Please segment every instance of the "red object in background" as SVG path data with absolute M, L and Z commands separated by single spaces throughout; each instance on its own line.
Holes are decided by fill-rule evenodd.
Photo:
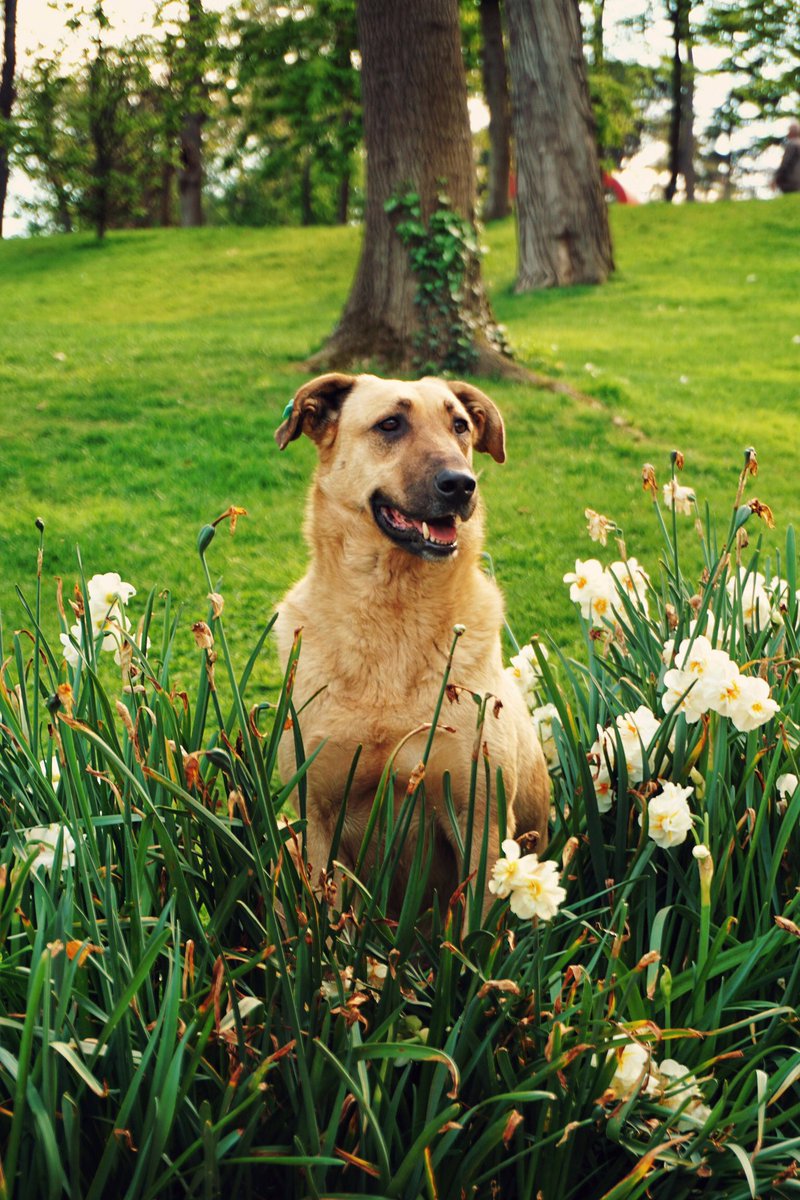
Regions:
M 632 205 L 638 203 L 635 198 L 630 195 L 616 178 L 608 172 L 603 172 L 602 181 L 605 192 L 610 194 L 617 203 Z
M 611 195 L 615 201 L 622 204 L 634 205 L 639 202 L 626 191 L 622 184 L 612 175 L 608 172 L 603 172 L 602 181 L 604 192 Z M 514 203 L 517 193 L 516 178 L 515 171 L 510 171 L 509 176 L 508 193 L 510 202 Z

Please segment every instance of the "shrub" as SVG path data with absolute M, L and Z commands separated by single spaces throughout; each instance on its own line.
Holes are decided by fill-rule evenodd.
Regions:
M 794 1195 L 800 1112 L 797 1024 L 798 964 L 797 611 L 794 544 L 789 534 L 781 584 L 758 550 L 737 575 L 743 528 L 763 506 L 738 502 L 721 550 L 707 515 L 702 527 L 703 581 L 697 591 L 683 575 L 675 488 L 657 584 L 620 548 L 620 567 L 588 569 L 605 604 L 583 602 L 588 661 L 571 662 L 537 643 L 514 660 L 542 733 L 552 741 L 555 825 L 545 864 L 508 841 L 500 864 L 488 863 L 480 829 L 463 864 L 463 883 L 442 914 L 422 912 L 431 840 L 421 838 L 399 917 L 385 915 L 389 883 L 415 807 L 425 811 L 424 785 L 395 799 L 389 762 L 373 810 L 374 835 L 384 846 L 369 877 L 349 880 L 341 905 L 303 863 L 305 749 L 290 693 L 299 639 L 277 696 L 249 699 L 250 677 L 270 629 L 263 629 L 243 670 L 237 674 L 228 651 L 222 600 L 206 562 L 215 526 L 202 529 L 199 546 L 211 607 L 193 627 L 202 664 L 192 697 L 170 683 L 171 648 L 181 620 L 168 597 L 146 597 L 135 634 L 129 623 L 132 595 L 118 577 L 81 578 L 76 623 L 63 615 L 62 653 L 55 654 L 40 631 L 41 589 L 0 656 L 0 797 L 4 818 L 0 857 L 0 1141 L 4 1196 L 163 1198 L 231 1194 L 240 1197 L 636 1197 L 650 1191 L 664 1197 Z M 725 715 L 711 680 L 758 680 L 759 715 Z M 275 780 L 276 745 L 289 724 L 300 764 L 293 780 Z M 698 695 L 697 648 L 704 651 L 707 708 Z M 123 680 L 113 680 L 104 648 L 116 652 Z M 487 880 L 498 896 L 484 918 L 482 897 Z M 502 802 L 502 777 L 487 780 Z

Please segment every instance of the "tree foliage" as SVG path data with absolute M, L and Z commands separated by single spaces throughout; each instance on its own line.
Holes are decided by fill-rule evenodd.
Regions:
M 235 122 L 234 144 L 227 157 L 226 167 L 236 172 L 237 182 L 227 190 L 227 203 L 234 220 L 244 201 L 244 216 L 254 217 L 253 204 L 260 204 L 265 217 L 308 224 L 348 220 L 358 148 L 362 135 L 359 74 L 355 64 L 356 45 L 355 6 L 348 0 L 321 0 L 278 4 L 271 0 L 249 0 L 241 13 L 231 23 L 232 47 L 230 59 L 230 113 Z
M 703 36 L 727 52 L 720 69 L 735 73 L 737 80 L 732 95 L 738 103 L 748 102 L 754 106 L 759 115 L 768 118 L 797 115 L 800 104 L 800 9 L 795 0 L 747 0 L 735 3 L 731 0 L 718 0 L 711 7 L 702 29 Z

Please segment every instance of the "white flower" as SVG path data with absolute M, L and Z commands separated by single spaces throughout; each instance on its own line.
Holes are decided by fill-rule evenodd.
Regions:
M 687 801 L 693 790 L 691 787 L 683 787 L 671 782 L 664 782 L 662 792 L 648 803 L 648 834 L 661 848 L 668 848 L 682 844 L 692 826 L 692 815 Z M 643 813 L 638 816 L 640 825 L 644 823 Z
M 554 703 L 548 703 L 533 710 L 531 715 L 536 733 L 541 743 L 547 761 L 551 766 L 558 761 L 558 757 L 552 724 L 553 720 L 558 718 L 558 711 Z
M 646 752 L 660 730 L 660 723 L 651 710 L 646 705 L 640 705 L 635 712 L 628 712 L 616 718 L 616 726 L 619 731 L 629 775 L 632 781 L 641 781 L 644 776 L 644 762 L 643 747 Z
M 610 1085 L 611 1089 L 618 1098 L 625 1099 L 641 1088 L 643 1095 L 654 1094 L 658 1091 L 658 1081 L 651 1071 L 651 1052 L 646 1048 L 636 1043 L 631 1042 L 618 1053 L 618 1064 Z
M 617 717 L 615 723 L 624 754 L 628 776 L 631 783 L 640 782 L 644 778 L 646 754 L 658 733 L 661 725 L 658 719 L 647 706 L 641 705 L 633 712 L 629 711 Z M 601 781 L 607 759 L 612 766 L 616 765 L 617 738 L 612 728 L 607 729 L 597 726 L 598 738 L 589 753 L 596 755 L 601 764 L 601 770 L 597 779 Z M 608 808 L 614 796 L 609 795 Z
M 590 615 L 590 611 L 592 598 L 598 590 L 602 592 L 605 585 L 603 568 L 601 563 L 596 559 L 583 560 L 577 559 L 575 565 L 575 571 L 564 574 L 563 581 L 570 585 L 570 599 L 580 605 L 582 614 L 587 619 Z
M 770 689 L 767 681 L 758 677 L 740 676 L 739 685 L 739 695 L 735 704 L 731 709 L 730 716 L 736 728 L 743 732 L 752 730 L 762 725 L 772 718 L 779 710 L 779 704 L 769 696 Z
M 728 694 L 735 686 L 738 675 L 738 669 L 725 651 L 717 650 L 703 634 L 684 639 L 675 658 L 676 666 L 665 673 L 664 682 L 667 690 L 662 698 L 662 705 L 665 711 L 670 711 L 677 706 L 689 723 L 695 722 L 710 708 L 721 712 L 719 705 L 727 706 L 730 699 Z M 729 715 L 726 708 L 723 715 Z
M 61 866 L 62 872 L 75 862 L 75 842 L 69 831 L 63 826 L 53 822 L 50 826 L 33 827 L 20 831 L 27 855 L 33 848 L 38 846 L 38 851 L 33 859 L 33 870 L 43 869 L 49 872 L 54 868 L 56 846 L 63 831 Z
M 711 1111 L 702 1101 L 702 1094 L 693 1074 L 687 1067 L 673 1059 L 665 1059 L 655 1068 L 661 1091 L 659 1102 L 669 1109 L 676 1110 L 685 1105 L 678 1121 L 678 1128 L 692 1128 L 706 1123 Z
M 61 767 L 58 757 L 52 756 L 49 762 L 45 761 L 40 761 L 40 767 L 45 778 L 49 780 L 53 788 L 56 788 L 61 778 Z
M 588 522 L 588 532 L 591 539 L 598 542 L 605 547 L 607 543 L 608 532 L 616 528 L 615 524 L 605 516 L 590 508 L 586 508 L 585 512 L 585 516 Z
M 63 650 L 63 657 L 70 667 L 77 667 L 80 661 L 81 656 L 79 651 L 73 643 L 73 639 L 80 647 L 82 630 L 80 623 L 77 623 L 70 627 L 69 633 L 62 633 L 59 635 Z
M 522 856 L 519 844 L 513 839 L 505 839 L 500 846 L 505 857 L 498 859 L 493 868 L 492 877 L 488 883 L 488 890 L 502 899 L 508 897 L 512 890 L 523 882 L 531 868 L 535 865 L 538 860 L 536 855 L 528 855 Z
M 508 673 L 513 679 L 531 709 L 535 706 L 535 692 L 542 678 L 541 668 L 532 644 L 526 644 L 521 647 L 519 653 L 511 658 Z M 547 657 L 546 647 L 541 647 L 541 652 Z
M 693 506 L 696 501 L 695 491 L 691 488 L 678 484 L 676 479 L 672 479 L 667 483 L 663 485 L 664 504 L 669 508 L 674 508 L 677 513 L 690 516 L 693 514 Z
M 620 590 L 626 595 L 633 605 L 647 613 L 647 588 L 650 582 L 649 576 L 634 556 L 624 561 L 618 561 L 611 563 L 607 569 L 611 576 L 615 579 Z
M 786 773 L 779 776 L 776 781 L 775 787 L 780 798 L 785 801 L 792 797 L 798 786 L 798 777 L 791 773 Z
M 607 764 L 599 743 L 595 743 L 592 752 L 599 756 L 599 764 L 596 769 L 596 773 L 592 775 L 598 811 L 602 813 L 610 811 L 614 798 L 612 786 Z
M 119 650 L 131 628 L 131 623 L 127 616 L 118 609 L 108 611 L 90 608 L 90 620 L 93 638 L 98 638 L 102 633 L 103 637 L 99 647 L 105 651 Z
M 715 651 L 714 655 L 723 655 L 715 670 L 708 672 L 702 688 L 702 694 L 707 701 L 710 708 L 724 717 L 730 717 L 741 698 L 741 682 L 743 678 L 734 662 L 720 651 Z
M 765 577 L 760 572 L 748 571 L 741 567 L 738 572 L 729 579 L 726 585 L 726 590 L 731 601 L 735 605 L 737 597 L 741 597 L 742 613 L 745 624 L 751 628 L 762 628 L 768 623 L 771 615 L 771 602 L 765 586 Z
M 711 856 L 711 852 L 708 846 L 704 844 L 698 844 L 693 847 L 692 854 L 695 859 L 699 861 L 703 861 L 708 860 Z
M 544 920 L 551 920 L 566 897 L 566 890 L 560 886 L 558 865 L 552 860 L 539 862 L 535 854 L 524 857 L 535 860 L 533 866 L 525 869 L 521 882 L 513 887 L 510 895 L 509 904 L 513 913 L 524 919 L 538 917 Z M 526 861 L 522 858 L 520 864 Z
M 136 589 L 131 584 L 124 582 L 116 571 L 103 574 L 95 574 L 87 583 L 88 600 L 91 607 L 107 612 L 121 604 L 127 605 L 131 597 L 136 594 Z

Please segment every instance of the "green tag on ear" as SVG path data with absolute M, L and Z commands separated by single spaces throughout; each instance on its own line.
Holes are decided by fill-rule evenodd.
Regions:
M 294 403 L 292 399 L 286 405 L 283 411 L 282 418 L 284 420 L 288 419 L 292 412 Z

